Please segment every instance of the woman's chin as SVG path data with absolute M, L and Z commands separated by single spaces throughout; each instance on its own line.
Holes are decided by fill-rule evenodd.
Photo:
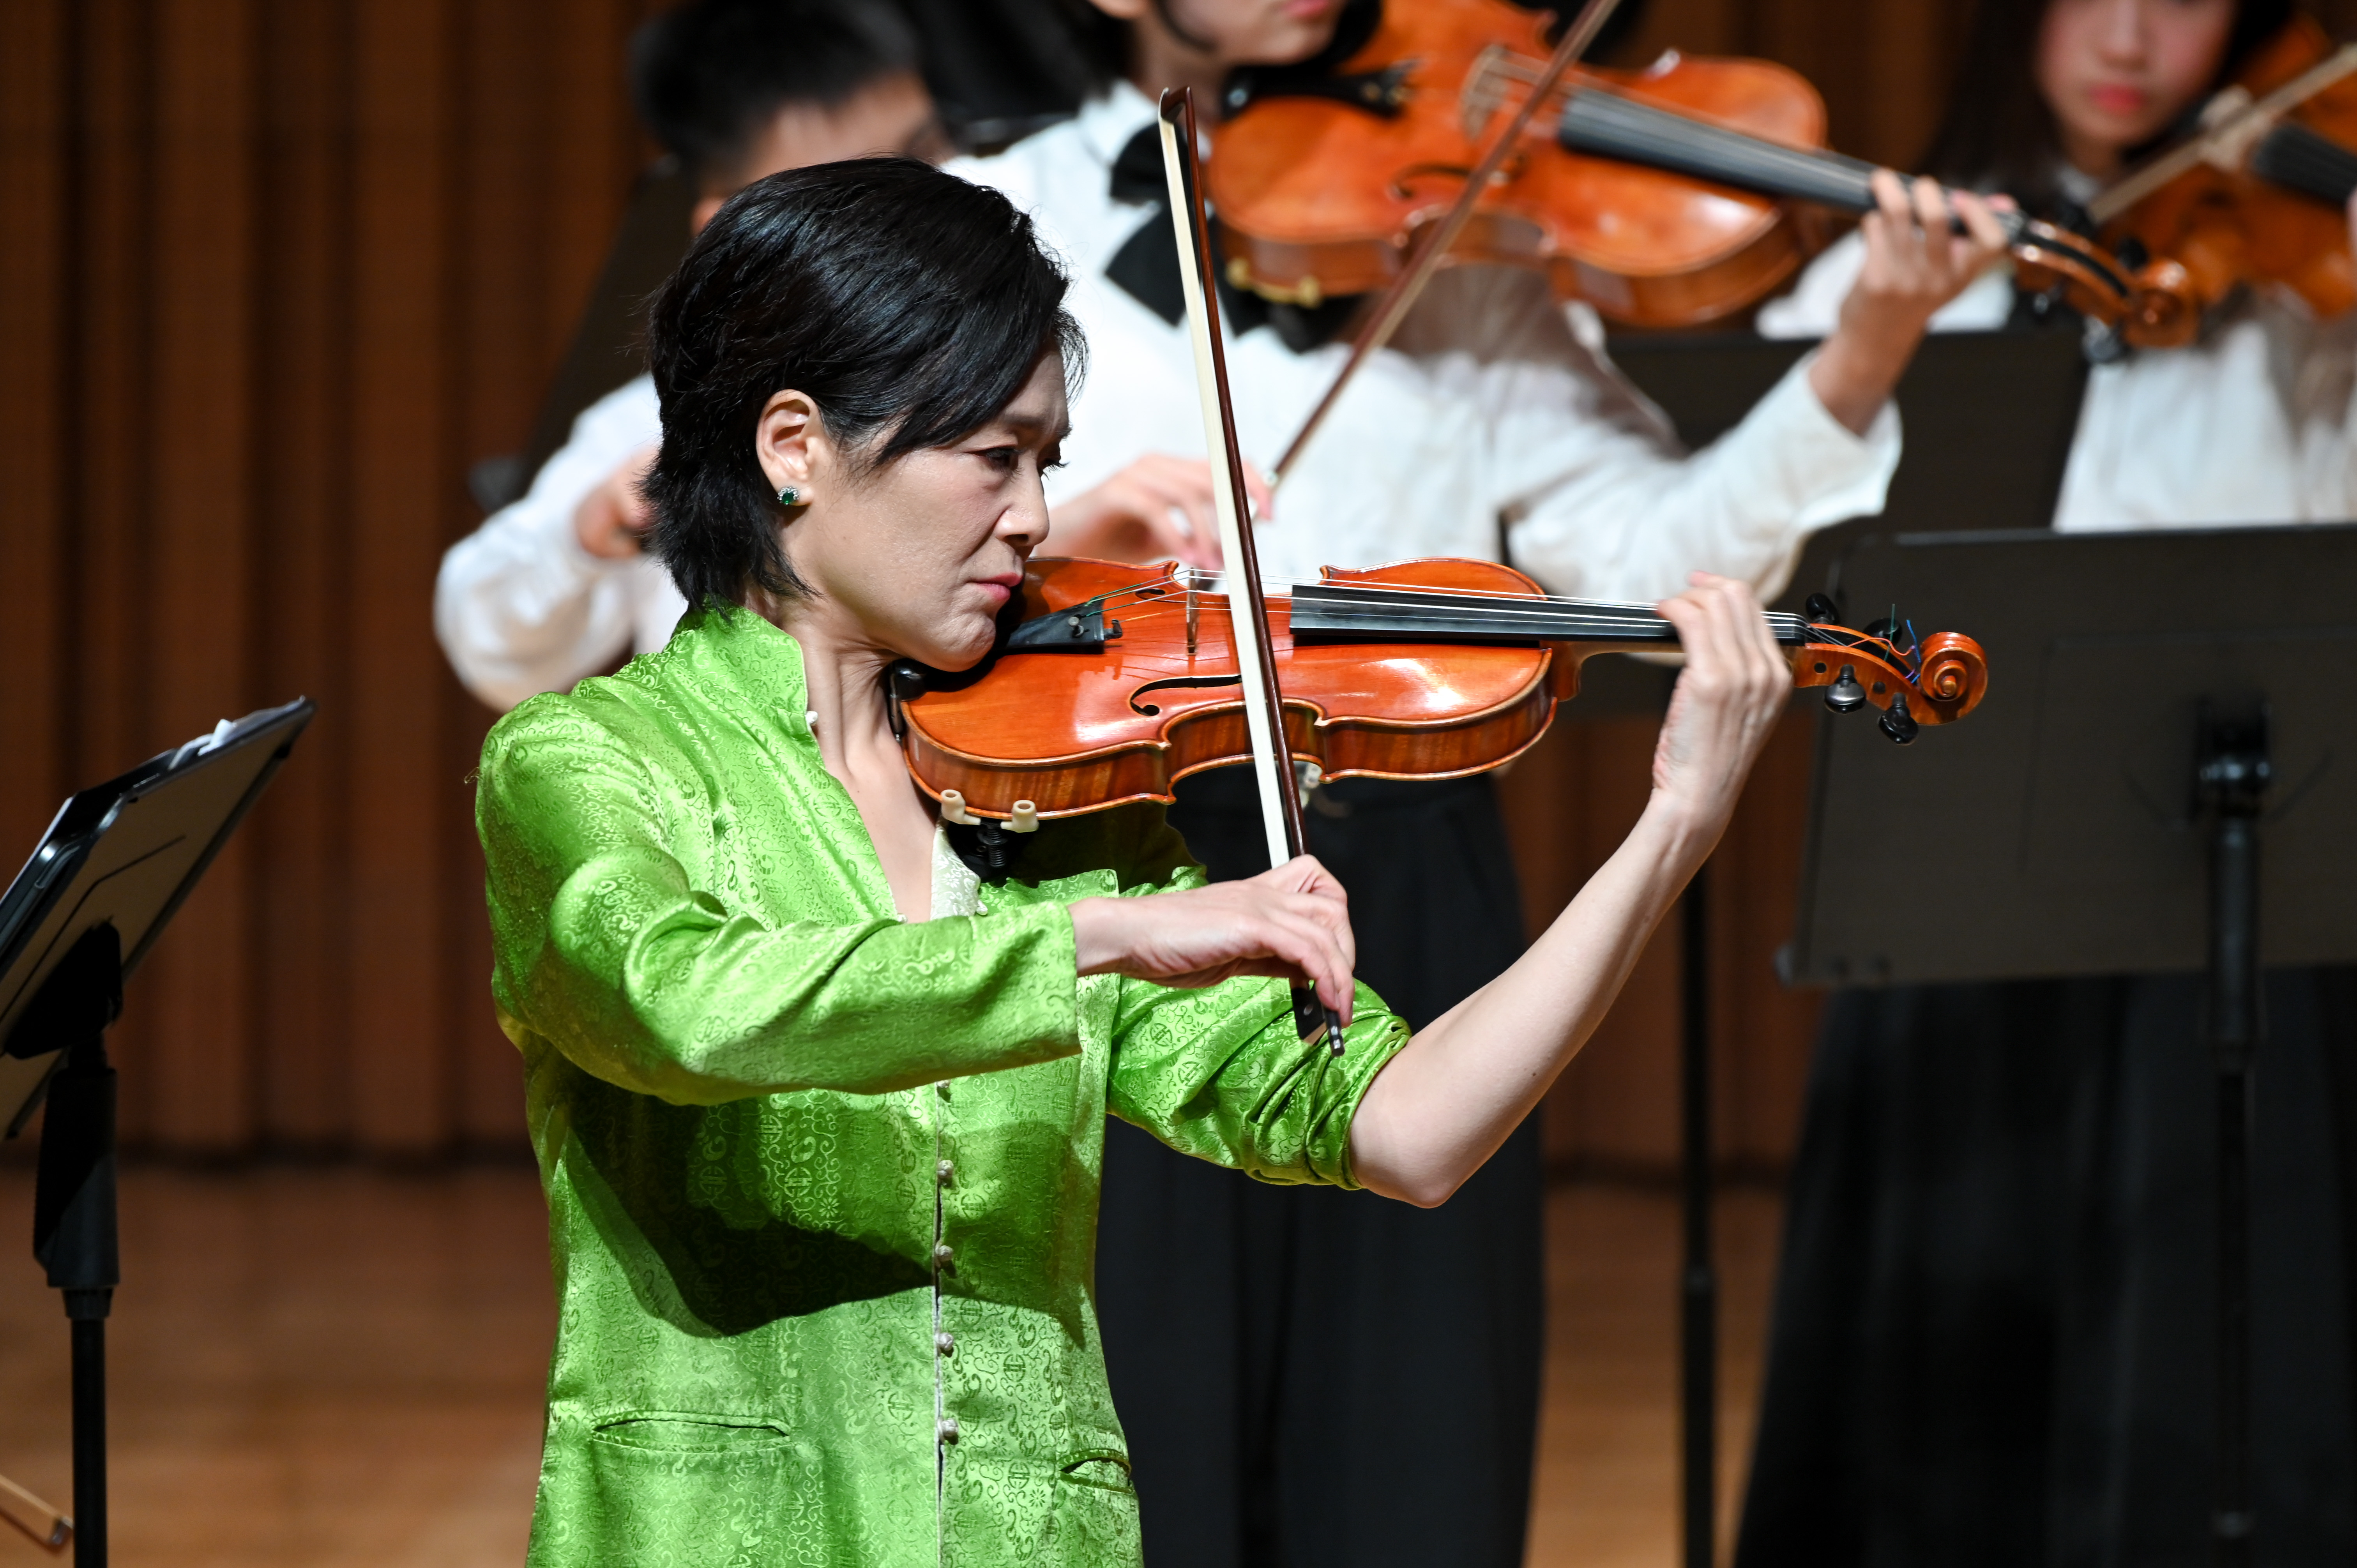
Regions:
M 909 650 L 906 655 L 931 668 L 951 673 L 958 673 L 972 670 L 989 655 L 996 643 L 996 627 L 985 619 L 964 636 L 928 639 L 924 650 Z

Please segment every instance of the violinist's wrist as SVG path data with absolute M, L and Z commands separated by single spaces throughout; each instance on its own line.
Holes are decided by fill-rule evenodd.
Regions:
M 1826 412 L 1854 435 L 1865 436 L 1890 398 L 1904 370 L 1923 336 L 1929 317 L 1909 319 L 1887 308 L 1867 307 L 1860 311 L 1845 310 L 1842 321 L 1823 344 L 1808 372 L 1809 384 Z M 1883 318 L 1867 324 L 1857 317 L 1867 313 Z
M 1077 900 L 1067 908 L 1073 928 L 1077 972 L 1082 976 L 1118 972 L 1131 955 L 1135 908 L 1141 900 L 1102 897 Z

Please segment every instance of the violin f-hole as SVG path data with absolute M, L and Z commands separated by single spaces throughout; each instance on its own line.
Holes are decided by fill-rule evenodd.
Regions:
M 1157 717 L 1161 711 L 1158 705 L 1140 701 L 1146 693 L 1159 690 L 1180 689 L 1203 689 L 1242 684 L 1241 673 L 1230 673 L 1222 675 L 1163 678 L 1144 683 L 1135 689 L 1129 697 L 1129 706 L 1141 716 Z
M 1408 182 L 1428 176 L 1443 177 L 1461 181 L 1470 177 L 1474 171 L 1470 166 L 1437 162 L 1426 162 L 1408 166 L 1396 172 L 1388 182 L 1388 193 L 1394 201 L 1406 202 L 1415 199 Z M 1517 150 L 1490 177 L 1490 185 L 1494 188 L 1508 185 L 1522 172 L 1526 161 L 1523 154 Z

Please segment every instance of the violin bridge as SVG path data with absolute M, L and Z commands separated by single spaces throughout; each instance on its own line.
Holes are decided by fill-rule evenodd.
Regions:
M 1198 597 L 1190 581 L 1185 591 L 1186 651 L 1190 663 L 1195 658 L 1198 645 L 1199 621 Z

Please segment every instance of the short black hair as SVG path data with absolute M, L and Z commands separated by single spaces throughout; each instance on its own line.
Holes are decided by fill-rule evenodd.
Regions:
M 644 23 L 630 42 L 629 71 L 634 108 L 651 134 L 699 185 L 710 186 L 740 166 L 764 126 L 791 103 L 839 104 L 882 78 L 920 69 L 919 42 L 905 17 L 887 0 L 691 0 Z
M 868 158 L 790 170 L 756 181 L 725 203 L 653 300 L 649 350 L 663 423 L 660 456 L 644 487 L 656 514 L 649 542 L 690 606 L 738 604 L 755 585 L 780 596 L 806 594 L 780 548 L 780 508 L 754 455 L 759 414 L 772 393 L 791 386 L 815 400 L 827 434 L 871 467 L 960 440 L 990 421 L 1014 399 L 1048 351 L 1061 352 L 1068 381 L 1082 373 L 1085 349 L 1081 329 L 1063 306 L 1069 280 L 1039 243 L 1030 220 L 1002 195 L 909 158 Z

